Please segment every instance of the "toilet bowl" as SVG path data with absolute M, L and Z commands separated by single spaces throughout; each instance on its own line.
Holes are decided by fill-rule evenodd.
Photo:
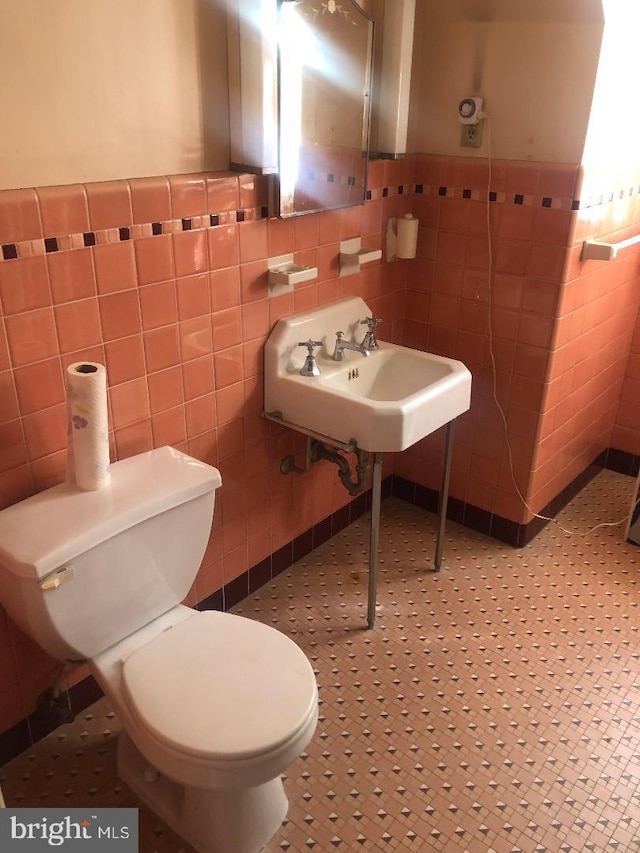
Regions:
M 143 802 L 201 853 L 259 853 L 285 818 L 288 805 L 280 774 L 299 757 L 313 736 L 319 712 L 315 673 L 303 652 L 290 638 L 270 626 L 235 614 L 194 610 L 180 604 L 195 577 L 208 540 L 215 493 L 221 482 L 218 471 L 171 448 L 162 448 L 112 465 L 111 485 L 95 492 L 80 492 L 64 483 L 0 512 L 0 600 L 14 620 L 46 650 L 64 660 L 86 660 L 123 725 L 118 745 L 118 773 Z
M 197 849 L 227 853 L 255 853 L 273 835 L 286 815 L 287 803 L 280 776 L 308 745 L 317 723 L 317 687 L 310 663 L 296 644 L 278 630 L 240 616 L 214 611 L 197 612 L 181 605 L 91 661 L 91 669 L 122 720 L 126 734 L 118 746 L 118 772 L 139 797 Z

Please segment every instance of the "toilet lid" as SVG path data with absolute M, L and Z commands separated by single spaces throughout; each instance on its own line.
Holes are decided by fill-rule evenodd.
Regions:
M 251 619 L 215 611 L 204 611 L 186 619 L 161 634 L 127 658 L 123 664 L 123 685 L 130 708 L 140 721 L 157 739 L 182 752 L 202 757 L 232 760 L 268 752 L 290 739 L 306 723 L 317 705 L 316 680 L 310 663 L 300 648 L 280 631 Z

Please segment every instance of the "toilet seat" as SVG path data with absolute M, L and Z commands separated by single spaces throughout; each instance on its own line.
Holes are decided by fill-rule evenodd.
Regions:
M 122 670 L 123 693 L 131 713 L 148 734 L 172 751 L 189 757 L 227 766 L 234 762 L 244 763 L 277 752 L 306 728 L 317 714 L 317 689 L 313 670 L 306 656 L 292 640 L 274 628 L 244 617 L 216 611 L 199 612 L 163 632 L 124 660 Z

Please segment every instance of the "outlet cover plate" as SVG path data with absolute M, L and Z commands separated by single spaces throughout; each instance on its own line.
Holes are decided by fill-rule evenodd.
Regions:
M 477 122 L 479 123 L 473 124 L 462 125 L 461 128 L 460 143 L 461 147 L 474 148 L 480 148 L 482 144 L 483 130 L 483 121 Z

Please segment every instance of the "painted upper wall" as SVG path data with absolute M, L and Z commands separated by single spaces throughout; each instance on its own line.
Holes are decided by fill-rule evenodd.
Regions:
M 225 0 L 74 0 L 3 0 L 3 25 L 0 29 L 0 95 L 5 119 L 0 125 L 0 189 L 229 168 L 229 148 Z M 601 0 L 471 0 L 422 0 L 417 5 L 410 119 L 409 151 L 422 153 L 478 155 L 487 153 L 487 138 L 481 150 L 460 148 L 456 104 L 468 94 L 483 94 L 491 120 L 492 153 L 497 158 L 580 163 L 587 128 L 603 25 Z
M 431 0 L 417 4 L 409 138 L 409 151 L 448 155 L 487 155 L 491 136 L 491 153 L 495 158 L 571 163 L 581 162 L 591 105 L 603 27 L 601 0 L 511 0 Z M 457 105 L 466 96 L 483 96 L 491 125 L 489 133 L 485 124 L 482 149 L 461 149 Z
M 585 168 L 584 197 L 596 196 L 616 188 L 627 190 L 640 184 L 640 154 L 637 141 L 640 130 L 640 114 L 636 106 L 638 77 L 637 64 L 637 39 L 640 26 L 640 4 L 635 0 L 603 0 L 606 24 L 603 38 L 583 161 Z
M 453 19 L 460 20 L 495 22 L 562 23 L 598 22 L 602 20 L 602 0 L 532 0 L 479 0 L 448 0 L 443 6 L 443 11 Z M 619 0 L 604 0 L 604 2 L 619 2 Z
M 0 33 L 0 101 L 3 105 L 3 120 L 0 124 L 0 188 L 60 184 L 228 167 L 228 106 L 226 60 L 226 21 L 223 0 L 58 0 L 53 4 L 36 0 L 3 0 Z

